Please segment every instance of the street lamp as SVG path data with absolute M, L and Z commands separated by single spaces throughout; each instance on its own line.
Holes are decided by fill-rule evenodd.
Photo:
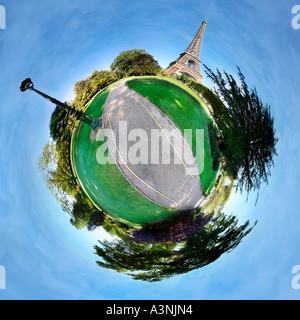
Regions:
M 53 98 L 34 88 L 33 82 L 32 82 L 30 78 L 26 78 L 21 84 L 20 89 L 23 92 L 29 89 L 37 93 L 43 97 L 56 105 L 60 106 L 62 108 L 70 115 L 74 116 L 76 120 L 79 120 L 87 124 L 91 127 L 91 129 L 95 131 L 102 126 L 102 118 L 94 119 L 90 117 L 84 113 L 80 110 L 77 110 L 73 107 L 72 107 Z

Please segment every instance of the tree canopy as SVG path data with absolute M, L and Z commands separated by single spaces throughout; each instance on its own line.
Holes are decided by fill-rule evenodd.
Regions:
M 62 206 L 63 210 L 68 211 L 70 210 L 70 202 L 69 195 L 72 195 L 75 191 L 75 185 L 74 178 L 71 173 L 69 164 L 66 162 L 68 161 L 66 157 L 60 158 L 59 153 L 57 146 L 55 142 L 50 140 L 44 147 L 42 155 L 39 159 L 38 166 L 42 173 L 44 181 L 54 197 Z
M 99 245 L 94 246 L 95 252 L 102 260 L 96 261 L 99 266 L 130 275 L 134 279 L 152 282 L 162 280 L 176 275 L 183 274 L 196 269 L 201 268 L 217 260 L 221 255 L 234 249 L 253 228 L 256 223 L 249 229 L 249 221 L 238 227 L 237 217 L 227 216 L 219 212 L 209 224 L 204 227 L 201 232 L 189 237 L 187 241 L 183 241 L 179 250 L 176 243 L 160 243 L 156 244 L 138 243 L 128 239 L 111 242 L 107 241 L 99 241 Z
M 238 74 L 241 85 L 237 83 L 233 76 L 224 71 L 224 76 L 219 70 L 215 73 L 205 66 L 207 75 L 213 82 L 215 86 L 214 90 L 216 94 L 223 103 L 223 107 L 217 100 L 216 107 L 212 106 L 213 112 L 213 117 L 217 124 L 222 137 L 222 143 L 220 143 L 220 148 L 223 153 L 225 161 L 225 168 L 230 175 L 235 179 L 237 188 L 241 191 L 244 189 L 249 193 L 250 190 L 259 190 L 262 182 L 268 183 L 268 178 L 271 174 L 270 169 L 274 164 L 273 159 L 274 155 L 277 155 L 275 146 L 278 140 L 275 136 L 274 119 L 271 114 L 270 105 L 264 104 L 259 97 L 255 88 L 249 89 L 244 76 L 238 66 Z
M 81 110 L 87 102 L 98 92 L 110 84 L 118 80 L 116 73 L 112 71 L 104 70 L 99 71 L 95 70 L 91 76 L 85 79 L 78 81 L 74 86 L 74 91 L 76 96 L 74 102 Z
M 50 131 L 50 137 L 55 141 L 61 139 L 64 134 L 66 126 L 67 126 L 68 122 L 68 118 L 66 114 L 66 111 L 59 106 L 56 106 L 56 107 L 51 116 L 49 127 Z
M 128 76 L 132 75 L 136 76 L 141 75 L 154 75 L 158 74 L 161 70 L 161 68 L 158 63 L 153 57 L 153 56 L 148 53 L 143 49 L 132 49 L 134 50 L 129 50 L 121 52 L 114 60 L 110 67 L 112 71 L 116 72 L 118 74 L 123 74 Z

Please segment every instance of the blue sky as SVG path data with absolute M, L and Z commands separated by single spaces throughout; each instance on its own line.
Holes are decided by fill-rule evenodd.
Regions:
M 300 299 L 300 291 L 292 288 L 292 266 L 300 264 L 300 219 L 299 200 L 300 172 L 299 168 L 300 140 L 299 119 L 300 30 L 294 30 L 291 25 L 293 1 L 262 1 L 181 0 L 139 1 L 103 0 L 67 1 L 49 0 L 5 1 L 0 2 L 6 9 L 7 30 L 0 30 L 0 146 L 2 150 L 0 160 L 0 264 L 6 268 L 6 290 L 0 290 L 0 299 Z M 37 169 L 37 160 L 48 137 L 48 125 L 53 106 L 32 93 L 20 93 L 19 88 L 20 82 L 30 76 L 37 88 L 64 101 L 71 98 L 74 83 L 96 70 L 107 69 L 118 53 L 127 49 L 145 48 L 165 67 L 186 49 L 204 19 L 208 21 L 202 48 L 201 61 L 213 69 L 218 68 L 234 73 L 238 64 L 250 85 L 255 85 L 260 96 L 271 105 L 279 140 L 277 147 L 278 153 L 269 183 L 262 187 L 258 204 L 255 208 L 252 197 L 247 203 L 238 193 L 232 196 L 227 210 L 239 216 L 241 222 L 249 219 L 252 223 L 258 218 L 258 224 L 237 248 L 210 265 L 185 275 L 154 284 L 135 281 L 114 271 L 99 269 L 92 247 L 103 234 L 92 234 L 72 227 L 66 214 L 62 212 L 46 188 Z M 205 76 L 204 84 L 211 86 Z

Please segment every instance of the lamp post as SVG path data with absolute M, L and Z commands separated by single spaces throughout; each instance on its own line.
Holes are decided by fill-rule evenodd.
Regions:
M 20 89 L 23 92 L 29 89 L 37 93 L 43 97 L 56 105 L 60 106 L 62 108 L 70 115 L 74 116 L 76 120 L 79 120 L 87 124 L 91 127 L 91 129 L 95 131 L 99 128 L 100 128 L 102 124 L 102 120 L 101 118 L 97 119 L 94 119 L 90 117 L 84 113 L 80 110 L 77 110 L 73 107 L 69 106 L 65 103 L 63 103 L 53 98 L 34 88 L 33 82 L 32 82 L 30 78 L 26 78 L 21 84 Z

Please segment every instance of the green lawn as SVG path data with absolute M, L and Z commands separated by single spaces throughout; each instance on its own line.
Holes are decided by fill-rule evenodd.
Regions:
M 117 220 L 136 227 L 143 226 L 148 222 L 153 222 L 167 217 L 176 213 L 176 211 L 158 205 L 146 198 L 131 185 L 123 175 L 115 163 L 102 165 L 98 164 L 96 157 L 97 150 L 102 142 L 94 140 L 92 143 L 90 137 L 90 127 L 83 123 L 81 124 L 77 123 L 77 127 L 73 133 L 71 145 L 71 160 L 73 169 L 75 174 L 78 178 L 80 185 L 95 206 L 105 211 L 108 215 Z M 212 170 L 212 163 L 210 153 L 209 142 L 206 127 L 209 117 L 201 104 L 202 102 L 193 91 L 172 80 L 164 80 L 158 77 L 136 77 L 134 78 L 129 78 L 126 84 L 132 89 L 146 97 L 168 115 L 171 120 L 175 123 L 180 130 L 193 128 L 204 129 L 205 133 L 204 145 L 205 147 L 204 170 L 200 176 L 203 194 L 207 194 L 212 189 L 215 183 L 217 172 Z M 99 93 L 88 106 L 85 112 L 92 117 L 100 117 L 107 97 L 110 91 L 117 82 L 116 82 Z M 196 146 L 195 140 L 192 147 L 194 153 Z
M 178 128 L 183 134 L 185 129 L 193 129 L 193 134 L 195 134 L 195 129 L 204 129 L 204 169 L 200 175 L 201 186 L 203 194 L 208 194 L 214 186 L 218 172 L 212 169 L 212 161 L 210 149 L 210 143 L 207 128 L 207 124 L 211 121 L 209 116 L 205 109 L 204 103 L 201 99 L 197 99 L 197 95 L 187 87 L 183 85 L 178 85 L 177 81 L 171 81 L 165 78 L 151 77 L 137 77 L 139 78 L 129 80 L 125 83 L 128 87 L 145 97 L 162 110 Z M 192 144 L 192 150 L 195 157 L 196 153 L 196 140 L 195 135 L 193 135 Z
M 72 137 L 71 148 L 71 156 L 72 166 L 76 176 L 79 178 L 79 184 L 96 207 L 105 211 L 108 215 L 117 220 L 136 227 L 143 226 L 147 222 L 153 222 L 166 217 L 177 212 L 173 210 L 160 206 L 147 199 L 130 184 L 120 171 L 116 164 L 109 164 L 101 165 L 97 163 L 96 156 L 97 150 L 102 143 L 95 140 L 92 144 L 90 140 L 90 127 L 84 124 L 75 129 Z M 105 101 L 110 91 L 114 84 L 99 93 L 88 107 L 86 113 L 93 117 L 98 117 L 102 114 Z

